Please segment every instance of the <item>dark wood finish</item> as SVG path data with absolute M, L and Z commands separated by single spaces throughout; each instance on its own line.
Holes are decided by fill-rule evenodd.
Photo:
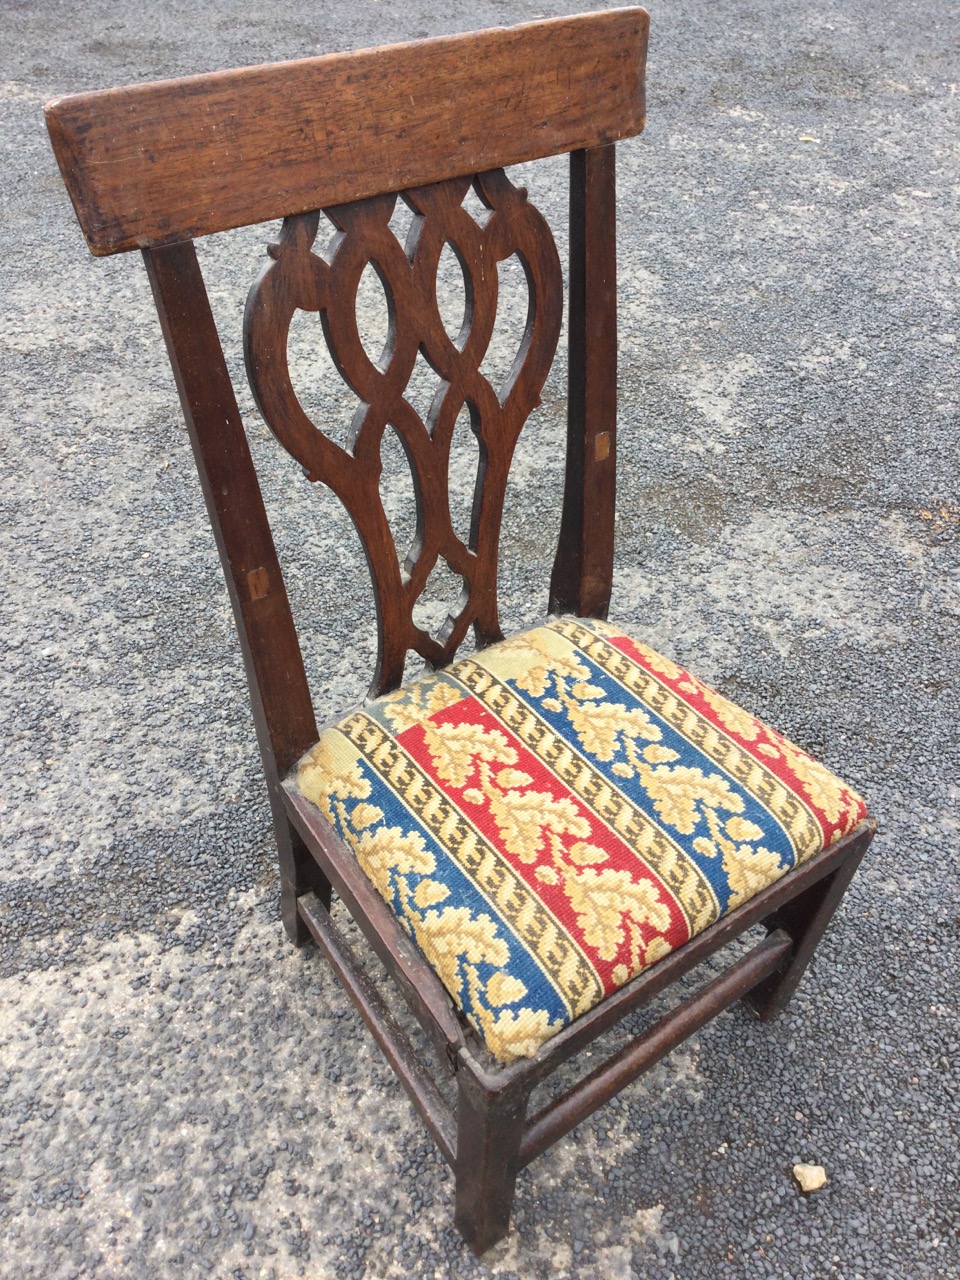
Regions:
M 797 884 L 797 893 L 781 905 L 768 921 L 768 927 L 785 931 L 794 939 L 795 948 L 791 963 L 782 974 L 769 976 L 744 998 L 764 1022 L 768 1021 L 783 1009 L 793 994 L 817 946 L 870 843 L 875 830 L 872 822 L 867 830 L 857 833 L 846 858 L 829 876 L 807 887 Z
M 60 168 L 91 252 L 105 254 L 158 245 L 458 176 L 613 141 L 641 132 L 644 122 L 644 72 L 648 18 L 641 8 L 627 8 L 376 49 L 172 80 L 59 99 L 46 105 L 47 122 Z
M 556 347 L 563 301 L 554 239 L 539 214 L 497 166 L 571 149 L 570 367 L 567 468 L 560 542 L 550 588 L 550 609 L 603 617 L 611 591 L 616 457 L 616 290 L 614 153 L 610 141 L 641 129 L 646 14 L 630 9 L 418 44 L 66 99 L 48 107 L 48 122 L 61 168 L 94 253 L 142 246 L 238 626 L 278 841 L 284 925 L 295 940 L 313 937 L 364 1018 L 456 1174 L 456 1224 L 479 1253 L 507 1232 L 517 1170 L 739 996 L 767 1019 L 789 999 L 876 828 L 870 820 L 646 971 L 548 1041 L 533 1058 L 501 1067 L 454 1010 L 450 997 L 343 843 L 285 776 L 318 734 L 281 569 L 190 236 L 284 215 L 283 231 L 248 299 L 244 347 L 250 381 L 265 418 L 288 451 L 344 501 L 362 537 L 374 582 L 381 637 L 374 693 L 397 686 L 410 648 L 436 666 L 448 662 L 471 624 L 481 644 L 498 639 L 497 554 L 506 479 L 517 435 L 538 398 Z M 555 1068 L 752 925 L 763 921 L 767 939 L 527 1121 L 529 1092 Z M 291 388 L 285 347 L 296 309 L 317 311 L 338 370 L 361 399 L 348 449 L 340 448 L 306 417 Z M 332 885 L 389 972 L 436 1050 L 438 1071 L 456 1073 L 456 1121 L 422 1056 L 401 1028 L 328 912 Z M 478 372 L 495 323 L 498 263 L 515 252 L 524 264 L 532 304 L 514 367 L 502 388 L 493 388 Z M 397 430 L 410 461 L 418 503 L 418 532 L 402 566 L 379 498 L 380 441 L 388 424 Z M 450 522 L 446 475 L 454 421 L 467 404 L 481 457 L 469 539 L 461 542 Z M 358 341 L 356 287 L 367 263 L 373 263 L 387 294 L 392 319 L 387 349 L 375 364 Z M 440 558 L 465 581 L 463 596 L 436 636 L 413 626 L 412 608 Z M 464 267 L 468 298 L 464 331 L 452 342 L 436 310 L 436 262 L 448 241 Z M 424 422 L 402 396 L 419 351 L 441 379 L 441 392 Z M 388 227 L 399 189 L 416 216 L 403 248 Z M 339 231 L 325 258 L 313 249 L 323 207 Z M 461 206 L 472 182 L 488 212 L 478 223 Z
M 461 205 L 471 185 L 470 176 L 402 193 L 415 216 L 404 252 L 388 223 L 398 199 L 392 194 L 327 210 L 339 232 L 328 260 L 314 250 L 320 215 L 316 212 L 287 219 L 266 268 L 250 293 L 245 316 L 245 348 L 249 381 L 266 422 L 312 480 L 328 484 L 346 505 L 362 541 L 373 581 L 379 629 L 378 662 L 370 692 L 374 697 L 400 685 L 408 648 L 438 668 L 451 660 L 471 624 L 481 646 L 501 638 L 496 592 L 500 527 L 508 472 L 520 430 L 538 401 L 556 351 L 562 318 L 563 294 L 561 266 L 549 227 L 520 190 L 497 169 L 474 178 L 471 184 L 490 215 L 481 227 Z M 330 352 L 342 377 L 361 399 L 347 450 L 340 447 L 306 416 L 291 385 L 286 353 L 290 324 L 297 310 L 319 312 Z M 494 330 L 498 301 L 498 264 L 516 253 L 524 267 L 529 295 L 528 318 L 514 365 L 502 387 L 494 388 L 479 370 Z M 413 475 L 417 509 L 416 535 L 410 549 L 396 549 L 380 493 L 380 444 L 389 425 L 398 433 Z M 448 492 L 450 450 L 456 420 L 466 404 L 481 455 L 468 546 L 453 531 Z M 391 326 L 384 354 L 376 365 L 364 350 L 357 328 L 356 295 L 366 265 L 373 263 L 387 296 Z M 436 638 L 414 624 L 413 609 L 440 557 L 464 584 L 460 599 Z M 456 341 L 448 336 L 437 305 L 437 266 L 446 243 L 452 245 L 464 273 L 467 306 L 463 328 Z M 420 352 L 443 381 L 425 422 L 403 395 Z
M 317 737 L 317 727 L 298 640 L 257 477 L 194 248 L 190 242 L 143 254 L 229 593 L 241 645 L 262 761 L 272 808 L 281 872 L 282 915 L 288 934 L 297 942 L 306 940 L 296 907 L 297 898 L 310 887 L 326 898 L 330 888 L 297 834 L 289 827 L 279 781 Z
M 506 1088 L 489 1085 L 467 1054 L 463 1053 L 459 1064 L 457 1149 L 455 1169 L 456 1185 L 454 1222 L 476 1254 L 482 1254 L 507 1234 L 520 1162 L 520 1152 L 530 1085 L 523 1081 L 515 1082 Z
M 793 940 L 784 930 L 778 930 L 770 934 L 751 951 L 583 1079 L 578 1085 L 534 1116 L 526 1127 L 520 1153 L 520 1166 L 527 1164 L 727 1007 L 782 967 L 793 951 Z
M 454 1164 L 457 1147 L 450 1110 L 431 1076 L 426 1072 L 416 1050 L 355 958 L 349 945 L 334 924 L 323 902 L 312 892 L 300 898 L 299 909 L 311 935 L 338 976 L 420 1114 L 448 1164 Z
M 550 612 L 606 618 L 612 589 L 616 487 L 616 448 L 617 340 L 615 149 L 610 145 L 572 153 L 570 163 L 570 234 L 568 396 L 568 424 L 565 487 L 560 537 L 550 588 Z

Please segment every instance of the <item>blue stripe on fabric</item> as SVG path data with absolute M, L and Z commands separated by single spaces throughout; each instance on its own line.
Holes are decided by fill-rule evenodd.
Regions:
M 503 972 L 519 979 L 527 989 L 527 994 L 511 1004 L 496 1007 L 498 1014 L 502 1008 L 517 1012 L 544 1010 L 552 1023 L 558 1019 L 565 1025 L 571 1020 L 571 1012 L 562 996 L 541 968 L 523 940 L 519 938 L 494 904 L 487 899 L 431 832 L 390 788 L 388 783 L 359 755 L 356 764 L 370 784 L 370 793 L 365 802 L 379 806 L 385 818 L 363 829 L 371 834 L 385 827 L 398 827 L 405 833 L 416 831 L 436 860 L 436 869 L 427 876 L 418 876 L 415 872 L 405 873 L 404 877 L 414 890 L 422 879 L 431 879 L 443 884 L 450 890 L 449 898 L 423 911 L 441 911 L 447 906 L 465 907 L 475 916 L 486 915 L 492 919 L 509 950 L 509 962 L 502 967 L 481 963 L 475 966 L 484 985 L 494 972 Z M 474 1014 L 474 1023 L 479 1030 L 481 1024 L 474 1008 L 467 983 L 463 981 L 455 998 L 466 1015 Z M 393 893 L 389 904 L 409 933 L 403 902 L 393 877 Z M 334 824 L 338 834 L 350 846 L 338 812 Z
M 577 660 L 590 669 L 589 682 L 603 690 L 605 700 L 643 711 L 662 732 L 658 744 L 677 752 L 679 759 L 667 763 L 666 767 L 686 766 L 699 769 L 706 775 L 719 774 L 745 803 L 738 816 L 754 823 L 764 831 L 763 846 L 778 855 L 781 867 L 786 870 L 794 866 L 795 851 L 789 834 L 776 817 L 718 764 L 688 740 L 635 695 L 597 665 L 581 649 L 576 649 Z M 603 761 L 585 751 L 564 710 L 552 711 L 543 705 L 543 701 L 557 696 L 553 685 L 549 685 L 542 698 L 529 694 L 511 677 L 503 682 L 521 699 L 598 772 L 664 831 L 700 869 L 716 893 L 722 914 L 727 910 L 731 895 L 730 885 L 723 870 L 721 854 L 710 856 L 702 854 L 693 847 L 693 841 L 702 836 L 710 839 L 710 832 L 703 818 L 690 835 L 684 835 L 662 820 L 638 777 L 623 778 L 612 767 L 624 757 L 621 751 L 610 761 Z

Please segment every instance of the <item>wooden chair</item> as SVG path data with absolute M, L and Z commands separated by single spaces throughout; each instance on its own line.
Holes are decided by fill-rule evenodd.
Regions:
M 143 250 L 239 629 L 279 848 L 283 924 L 298 944 L 312 936 L 353 999 L 456 1175 L 455 1223 L 478 1253 L 506 1234 L 518 1170 L 738 997 L 769 1019 L 788 1001 L 875 830 L 861 800 L 793 746 L 678 668 L 604 623 L 611 594 L 615 504 L 616 326 L 614 142 L 642 130 L 647 14 L 634 8 L 65 98 L 46 106 L 52 145 L 92 253 Z M 280 567 L 193 244 L 195 237 L 281 217 L 286 221 L 246 305 L 247 373 L 265 421 L 311 479 L 329 485 L 347 506 L 364 543 L 378 606 L 379 657 L 367 707 L 320 736 Z M 498 541 L 507 474 L 518 433 L 538 399 L 558 341 L 564 300 L 560 264 L 548 225 L 502 167 L 570 152 L 569 393 L 565 495 L 546 626 L 502 644 L 497 605 Z M 531 1091 L 561 1064 L 724 945 L 761 922 L 765 940 L 536 1114 L 526 1116 Z M 285 344 L 296 309 L 319 312 L 336 367 L 362 400 L 348 450 L 331 442 L 306 415 L 291 388 Z M 456 1108 L 448 1106 L 432 1065 L 414 1048 L 329 913 L 332 885 L 391 975 L 456 1084 Z M 531 295 L 526 330 L 510 377 L 496 389 L 479 372 L 497 312 L 497 262 L 519 253 Z M 379 495 L 381 437 L 388 424 L 401 436 L 417 487 L 417 537 L 401 566 Z M 466 403 L 482 454 L 468 546 L 453 533 L 446 492 L 452 426 Z M 390 302 L 390 338 L 378 364 L 359 342 L 355 309 L 360 272 L 372 261 Z M 412 609 L 439 559 L 465 582 L 459 604 L 437 636 L 415 626 Z M 449 241 L 464 268 L 469 303 L 461 336 L 449 339 L 438 316 L 435 279 L 439 253 Z M 443 381 L 426 423 L 402 396 L 419 351 Z M 416 215 L 404 251 L 387 224 L 399 193 Z M 439 674 L 401 683 L 410 649 Z M 339 231 L 325 257 L 314 247 L 323 210 Z M 479 645 L 476 656 L 449 666 L 471 625 Z M 472 184 L 488 213 L 476 220 L 461 205 Z

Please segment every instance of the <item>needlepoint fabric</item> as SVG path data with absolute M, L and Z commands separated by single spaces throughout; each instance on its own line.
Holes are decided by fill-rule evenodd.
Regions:
M 854 828 L 867 815 L 864 800 L 799 748 L 669 660 L 606 623 L 562 617 L 465 659 L 373 702 L 326 732 L 295 769 L 295 787 L 324 814 L 409 933 L 492 1054 L 503 1063 L 532 1055 L 552 1035 L 650 965 Z

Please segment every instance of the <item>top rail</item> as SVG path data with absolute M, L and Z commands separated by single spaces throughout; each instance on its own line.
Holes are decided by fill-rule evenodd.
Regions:
M 456 176 L 611 142 L 641 132 L 644 121 L 644 72 L 649 15 L 641 8 L 627 8 L 379 48 L 139 85 L 52 100 L 44 109 L 54 150 L 89 248 L 96 256 L 151 247 Z

